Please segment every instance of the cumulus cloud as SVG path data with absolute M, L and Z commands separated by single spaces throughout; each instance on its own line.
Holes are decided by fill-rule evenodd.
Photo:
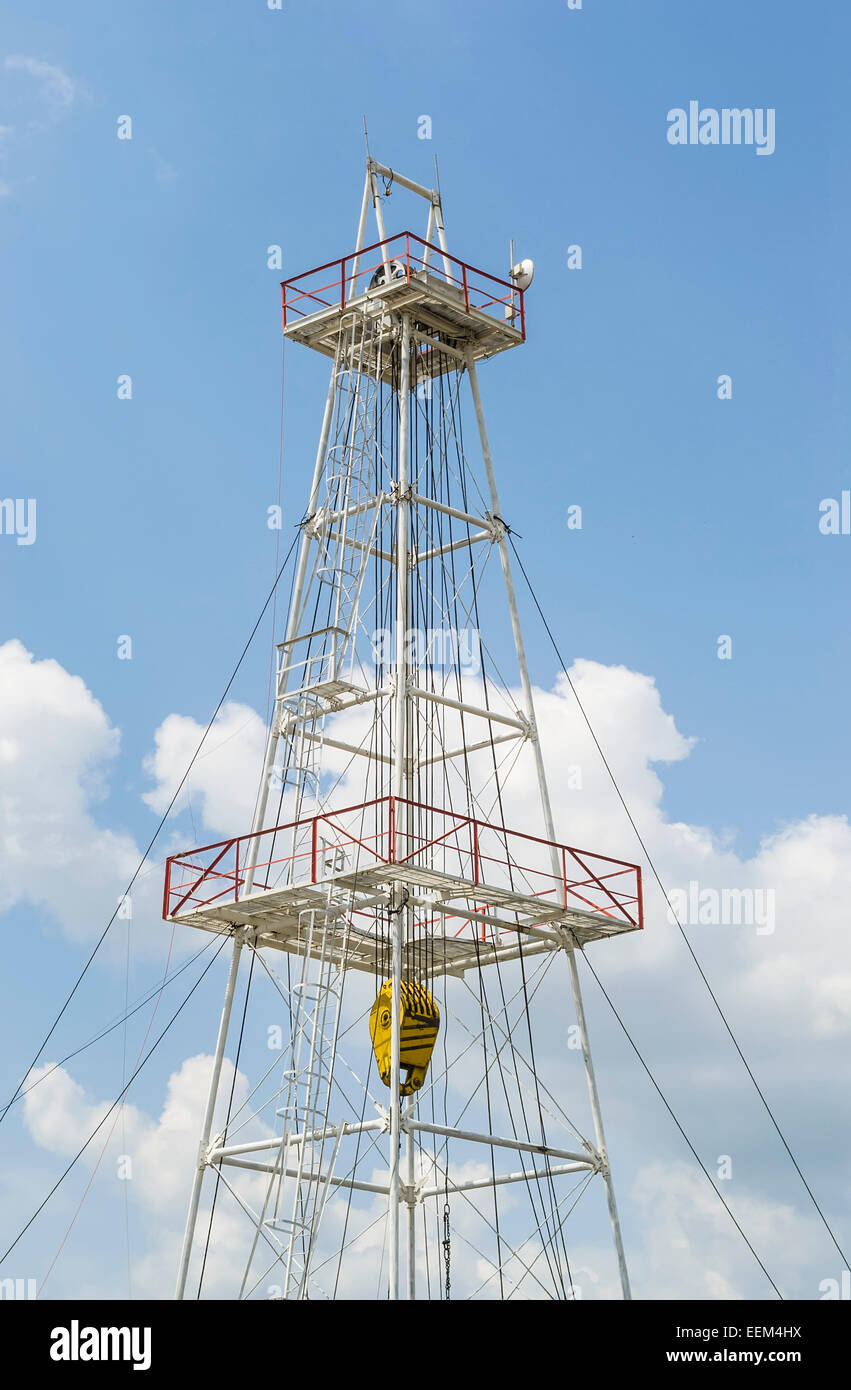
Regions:
M 772 891 L 777 905 L 772 930 L 761 935 L 748 921 L 700 921 L 685 926 L 736 1024 L 747 1023 L 746 1050 L 773 1097 L 782 1085 L 786 1110 L 804 1116 L 821 1103 L 811 1081 L 819 1067 L 834 1075 L 848 1066 L 837 1044 L 851 1032 L 851 953 L 842 915 L 851 885 L 851 829 L 845 817 L 812 815 L 767 833 L 753 855 L 739 855 L 729 834 L 667 818 L 664 767 L 688 757 L 695 740 L 678 728 L 650 676 L 580 660 L 570 673 L 668 888 L 711 890 Z M 0 844 L 4 865 L 2 908 L 30 900 L 47 907 L 75 937 L 89 931 L 98 891 L 109 908 L 137 854 L 131 837 L 100 827 L 94 814 L 118 750 L 118 733 L 86 685 L 53 661 L 36 661 L 18 641 L 0 647 Z M 761 1182 L 779 1183 L 776 1157 L 766 1166 L 762 1111 L 742 1091 L 740 1067 L 693 973 L 661 897 L 649 883 L 647 931 L 599 948 L 593 959 L 628 1015 L 688 1128 L 704 1124 L 710 1153 L 736 1146 L 736 1162 L 745 1173 L 734 1208 L 769 1266 L 788 1273 L 790 1240 L 812 1270 L 824 1233 L 786 1199 L 769 1197 Z M 601 1070 L 607 1116 L 612 1117 L 631 1233 L 630 1252 L 638 1296 L 742 1297 L 760 1293 L 738 1236 L 701 1174 L 676 1165 L 647 1162 L 661 1140 L 637 1096 L 633 1059 L 608 1059 Z M 210 1058 L 191 1057 L 173 1073 L 157 1119 L 128 1104 L 122 1120 L 138 1175 L 131 1196 L 146 1214 L 147 1248 L 138 1263 L 138 1289 L 170 1292 Z M 626 858 L 639 857 L 632 834 L 564 677 L 535 696 L 559 835 L 564 841 Z M 191 812 L 198 842 L 245 831 L 251 822 L 265 738 L 263 720 L 249 705 L 225 705 L 194 767 L 181 808 Z M 96 1123 L 105 1108 L 62 1069 L 27 1097 L 27 1126 L 36 1145 L 67 1154 Z M 585 1134 L 589 1128 L 571 1106 L 582 1093 L 581 1065 L 565 1049 L 564 983 L 552 972 L 540 994 L 541 1040 L 535 1056 Z M 160 723 L 146 767 L 153 784 L 144 799 L 155 814 L 165 808 L 204 730 L 197 722 L 175 712 Z M 534 770 L 525 750 L 508 782 L 504 818 L 522 829 L 540 829 Z M 225 1204 L 209 1289 L 231 1294 L 227 1266 L 244 1251 L 246 1219 L 234 1202 Z M 488 1277 L 487 1250 L 458 1207 L 458 1287 L 472 1289 Z M 362 765 L 339 750 L 327 749 L 329 804 L 355 803 L 363 791 Z M 587 1297 L 617 1296 L 611 1253 L 585 1243 L 575 1250 Z M 361 707 L 331 721 L 341 742 L 359 743 L 371 714 Z M 350 1219 L 369 1252 L 375 1203 L 359 1202 Z M 820 1184 L 836 1182 L 833 1146 L 819 1144 Z M 475 1084 L 473 1070 L 461 1063 L 450 1082 L 450 1097 Z M 325 1215 L 329 1241 L 346 1213 L 335 1197 Z M 239 1174 L 238 1189 L 249 1201 L 261 1191 L 257 1175 Z M 93 861 L 101 865 L 108 891 L 89 872 Z M 780 1039 L 796 1066 L 776 1054 Z M 815 1296 L 799 1283 L 790 1296 Z M 579 786 L 565 770 L 580 768 Z
M 851 942 L 843 925 L 851 884 L 851 827 L 846 816 L 811 816 L 766 834 L 751 857 L 738 855 L 729 833 L 670 819 L 665 811 L 663 768 L 687 758 L 697 741 L 679 730 L 650 675 L 580 659 L 570 669 L 571 682 L 588 713 L 634 819 L 656 863 L 667 892 L 693 902 L 703 893 L 710 909 L 693 921 L 678 913 L 697 948 L 722 961 L 738 1001 L 764 1017 L 794 1006 L 797 1026 L 812 1037 L 834 1038 L 851 1033 Z M 548 689 L 536 688 L 535 703 L 558 837 L 564 843 L 637 862 L 644 858 L 564 674 Z M 252 821 L 265 735 L 261 718 L 246 705 L 225 705 L 190 778 L 190 797 L 208 839 L 247 831 Z M 644 874 L 648 929 L 642 939 L 606 952 L 606 967 L 620 975 L 671 968 L 682 949 L 667 908 L 650 873 Z M 145 799 L 154 811 L 163 811 L 204 730 L 199 722 L 174 714 L 161 723 L 147 768 L 156 783 Z M 514 762 L 504 784 L 503 809 L 507 825 L 541 834 L 543 827 L 534 763 L 527 747 Z M 323 753 L 325 805 L 353 805 L 366 795 L 365 760 L 326 746 Z M 329 719 L 328 734 L 351 746 L 361 744 L 372 716 L 363 706 Z M 489 753 L 481 750 L 467 759 L 474 783 L 489 782 Z M 292 801 L 272 796 L 269 811 L 280 822 L 291 818 Z M 463 743 L 462 725 L 447 715 L 446 742 Z M 482 699 L 474 680 L 468 680 L 464 696 L 475 703 Z M 497 807 L 484 797 L 479 814 L 499 816 Z M 521 694 L 509 690 L 504 708 L 517 708 Z
M 714 1301 L 777 1297 L 717 1197 L 700 1171 L 681 1162 L 651 1162 L 641 1167 L 633 1182 L 629 1206 L 633 1237 L 628 1251 L 633 1292 L 638 1297 L 664 1300 L 703 1299 Z M 815 1298 L 825 1271 L 825 1243 L 817 1215 L 803 1214 L 790 1204 L 759 1195 L 735 1182 L 720 1181 L 718 1186 L 785 1298 Z M 583 1300 L 615 1299 L 621 1296 L 609 1252 L 600 1246 L 577 1248 L 572 1261 L 575 1282 Z
M 238 833 L 250 827 L 266 740 L 265 727 L 259 715 L 247 706 L 229 702 L 222 708 L 191 771 L 187 791 L 182 794 L 181 806 L 196 810 L 209 832 L 224 835 Z M 156 786 L 144 795 L 145 804 L 160 815 L 165 811 L 204 733 L 204 727 L 189 717 L 171 713 L 155 732 L 155 749 L 145 762 L 145 770 L 155 780 Z
M 773 1292 L 703 1176 L 683 1163 L 648 1162 L 639 1169 L 631 1191 L 629 1255 L 634 1292 L 640 1298 L 732 1300 L 770 1296 Z M 109 1181 L 119 1159 L 132 1160 L 127 1193 L 144 1220 L 145 1243 L 134 1259 L 133 1284 L 136 1297 L 171 1297 L 212 1056 L 191 1056 L 168 1078 L 165 1102 L 156 1119 L 128 1103 L 120 1127 L 110 1119 L 84 1160 Z M 825 1272 L 824 1242 L 817 1218 L 731 1183 L 724 1194 L 768 1269 L 786 1297 L 814 1297 Z M 337 1192 L 327 1205 L 314 1265 L 313 1296 L 327 1295 L 336 1278 L 336 1254 L 344 1234 L 353 1257 L 343 1263 L 335 1291 L 340 1298 L 381 1297 L 377 1280 L 383 1263 L 385 1199 L 378 1195 L 351 1205 Z M 41 1148 L 64 1157 L 75 1152 L 107 1111 L 107 1103 L 92 1100 L 64 1069 L 47 1064 L 29 1074 L 24 1116 L 31 1136 Z M 455 1297 L 495 1298 L 499 1290 L 489 1193 L 477 1190 L 451 1199 L 452 1285 Z M 204 1283 L 205 1297 L 234 1297 L 234 1275 L 243 1271 L 253 1227 L 240 1204 L 259 1211 L 268 1179 L 229 1168 L 226 1175 L 239 1200 L 223 1189 L 216 1206 L 216 1235 L 210 1250 Z M 519 1299 L 546 1299 L 553 1289 L 539 1235 L 513 1238 L 512 1217 L 521 1204 L 518 1188 L 501 1190 L 504 1291 Z M 574 1294 L 581 1300 L 617 1299 L 620 1295 L 610 1250 L 599 1244 L 574 1244 L 566 1227 Z M 260 1298 L 280 1294 L 281 1268 L 273 1266 L 273 1252 L 262 1252 L 255 1269 Z M 458 1182 L 488 1178 L 489 1163 L 472 1159 L 452 1166 Z M 232 1065 L 225 1061 L 213 1132 L 223 1125 L 226 1101 L 234 1078 Z M 196 1257 L 204 1243 L 214 1182 L 209 1175 L 197 1229 Z M 422 1250 L 418 1262 L 418 1286 L 423 1290 L 443 1278 L 442 1266 L 430 1268 Z M 419 1157 L 415 1179 L 440 1185 L 441 1171 Z M 238 1111 L 250 1091 L 242 1072 L 236 1074 L 234 1109 Z M 386 1164 L 360 1170 L 361 1180 L 387 1182 Z M 269 1136 L 269 1129 L 259 1124 L 239 1135 L 241 1141 Z M 436 1226 L 432 1241 L 437 1250 L 441 1233 Z
M 121 1111 L 115 1110 L 86 1151 L 83 1161 L 90 1170 L 97 1169 L 101 1182 L 110 1186 L 120 1165 L 131 1203 L 144 1218 L 144 1249 L 138 1254 L 132 1275 L 135 1297 L 170 1297 L 173 1291 L 191 1181 L 213 1062 L 212 1056 L 201 1054 L 187 1058 L 167 1079 L 165 1100 L 157 1118 L 128 1102 Z M 107 1102 L 93 1100 L 64 1068 L 47 1062 L 30 1073 L 25 1084 L 24 1111 L 26 1127 L 35 1142 L 46 1151 L 65 1157 L 75 1154 L 110 1108 Z M 205 1274 L 205 1293 L 209 1296 L 232 1294 L 234 1259 L 244 1259 L 251 1227 L 235 1202 L 225 1201 L 217 1205 L 215 1246 Z M 223 1125 L 232 1084 L 234 1113 L 243 1105 L 249 1088 L 244 1074 L 235 1074 L 231 1062 L 224 1060 L 213 1133 Z M 262 1201 L 261 1182 L 255 1175 L 230 1171 L 229 1180 L 246 1203 Z M 202 1245 L 213 1188 L 210 1179 L 196 1230 Z M 240 1139 L 266 1137 L 269 1132 L 259 1121 L 242 1131 Z
M 845 817 L 815 815 L 767 833 L 752 856 L 738 854 L 732 834 L 668 818 L 665 807 L 664 767 L 687 758 L 696 741 L 678 728 L 651 676 L 580 660 L 571 667 L 571 680 L 590 716 L 629 806 L 669 891 L 697 882 L 700 889 L 741 904 L 743 894 L 771 894 L 775 912 L 768 931 L 742 913 L 683 924 L 724 998 L 733 1025 L 749 1024 L 745 1047 L 770 1093 L 798 1113 L 809 1106 L 812 1067 L 837 1064 L 818 1050 L 850 1032 L 849 987 L 851 952 L 842 920 L 851 882 L 851 830 Z M 701 1102 L 702 1124 L 715 1151 L 722 1141 L 743 1155 L 770 1148 L 771 1160 L 749 1170 L 750 1186 L 732 1205 L 774 1271 L 789 1275 L 791 1238 L 800 1254 L 791 1263 L 792 1280 L 818 1246 L 824 1258 L 824 1231 L 788 1202 L 772 1200 L 753 1191 L 759 1172 L 800 1198 L 792 1170 L 784 1167 L 767 1119 L 751 1093 L 742 1101 L 740 1065 L 696 976 L 652 878 L 647 874 L 647 931 L 615 945 L 601 946 L 593 959 L 638 1027 L 639 1041 L 661 1034 L 665 1050 L 653 1060 L 677 1110 L 683 1109 L 680 1079 Z M 645 1230 L 630 1246 L 639 1296 L 733 1298 L 764 1294 L 764 1280 L 704 1177 L 683 1166 L 646 1165 L 648 1144 L 632 1143 L 621 1172 L 627 1183 L 632 1176 L 631 1219 Z M 550 688 L 534 692 L 559 838 L 628 859 L 642 856 L 564 675 Z M 245 828 L 254 798 L 259 730 L 241 716 L 230 720 L 224 798 L 212 764 L 205 775 L 211 829 L 225 831 L 228 796 L 243 807 Z M 603 1075 L 607 1104 L 615 1111 L 616 1129 L 659 1143 L 637 1096 L 633 1061 L 622 1061 Z M 539 1063 L 557 1068 L 556 1093 L 581 1098 L 581 1088 L 558 1060 L 564 1057 L 563 987 L 542 991 Z M 504 801 L 506 822 L 524 829 L 542 829 L 534 769 L 525 753 L 511 772 Z M 352 804 L 364 794 L 362 763 L 328 747 L 328 805 Z M 611 1252 L 584 1248 L 586 1297 L 618 1296 Z M 362 707 L 328 722 L 333 736 L 356 746 L 364 736 L 371 714 Z M 793 1086 L 776 1044 L 790 1036 L 790 1019 L 797 1053 L 805 1046 L 807 1060 Z M 163 738 L 157 768 L 163 791 L 171 778 Z M 468 1248 L 463 1287 L 477 1276 L 476 1255 Z M 813 1296 L 813 1279 L 790 1289 L 791 1296 Z M 475 1084 L 463 1063 L 453 1078 L 464 1088 Z M 486 772 L 485 754 L 473 754 L 473 776 Z M 518 691 L 507 692 L 506 707 L 519 703 Z M 448 722 L 447 741 L 461 740 Z M 687 1127 L 698 1123 L 686 1105 Z M 566 770 L 579 768 L 579 786 Z M 473 682 L 466 696 L 477 699 Z M 245 757 L 237 750 L 244 735 Z
M 74 940 L 90 939 L 111 916 L 140 856 L 131 835 L 99 826 L 92 812 L 104 794 L 106 776 L 118 753 L 120 734 L 80 677 L 71 675 L 56 660 L 36 660 L 19 640 L 0 644 L 0 767 L 3 781 L 0 796 L 0 912 L 24 901 L 45 908 Z

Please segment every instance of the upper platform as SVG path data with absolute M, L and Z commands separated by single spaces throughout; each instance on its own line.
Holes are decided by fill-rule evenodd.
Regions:
M 371 340 L 377 350 L 398 333 L 398 313 L 409 312 L 419 335 L 418 377 L 437 376 L 458 364 L 454 354 L 471 352 L 476 362 L 522 343 L 525 338 L 524 292 L 515 284 L 474 268 L 412 233 L 403 232 L 282 282 L 282 307 L 284 336 L 334 358 L 342 325 L 370 324 Z M 363 363 L 363 369 L 390 382 L 394 366 L 390 354 L 376 351 L 376 359 Z
M 643 926 L 640 867 L 405 799 L 386 797 L 173 856 L 167 862 L 163 917 L 220 934 L 245 924 L 258 930 L 258 944 L 294 953 L 326 951 L 349 967 L 375 973 L 382 958 L 388 913 L 398 884 L 403 884 L 414 919 L 413 938 L 406 944 L 406 974 L 457 974 L 521 954 L 525 956 L 562 947 L 566 928 L 577 945 L 639 929 Z

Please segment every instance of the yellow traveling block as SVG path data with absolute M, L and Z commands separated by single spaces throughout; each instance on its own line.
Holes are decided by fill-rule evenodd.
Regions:
M 400 1057 L 401 1095 L 409 1095 L 420 1088 L 424 1081 L 440 1026 L 439 1011 L 430 993 L 421 985 L 402 980 L 400 994 Z M 370 1031 L 380 1077 L 385 1085 L 390 1086 L 392 1024 L 392 981 L 387 981 L 383 986 L 370 1012 Z

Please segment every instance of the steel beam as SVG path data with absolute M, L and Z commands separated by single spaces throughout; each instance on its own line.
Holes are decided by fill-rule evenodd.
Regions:
M 417 1194 L 417 1201 L 423 1202 L 432 1197 L 443 1195 L 447 1188 L 451 1192 L 460 1192 L 484 1189 L 525 1181 L 536 1181 L 542 1178 L 549 1178 L 582 1171 L 588 1171 L 589 1165 L 585 1163 L 568 1163 L 539 1170 L 523 1170 L 510 1174 L 471 1180 L 455 1183 L 450 1179 L 442 1185 L 420 1190 Z
M 326 1183 L 330 1186 L 388 1196 L 389 1189 L 387 1185 L 374 1184 L 346 1178 L 339 1178 L 322 1173 L 314 1174 L 288 1168 L 282 1172 L 281 1167 L 273 1162 L 261 1163 L 243 1159 L 226 1157 L 220 1160 L 224 1165 L 241 1169 L 287 1177 L 297 1178 L 301 1181 Z
M 540 1145 L 512 1138 L 504 1138 L 460 1130 L 454 1127 L 428 1123 L 420 1120 L 406 1119 L 403 1126 L 409 1129 L 499 1148 L 504 1148 L 521 1152 L 536 1153 L 573 1162 L 582 1167 L 594 1169 L 600 1167 L 597 1156 L 589 1157 L 588 1153 L 581 1153 L 559 1149 L 549 1145 Z

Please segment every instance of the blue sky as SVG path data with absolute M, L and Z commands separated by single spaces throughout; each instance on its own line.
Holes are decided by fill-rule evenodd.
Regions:
M 363 174 L 362 113 L 376 157 L 428 183 L 437 153 L 451 250 L 503 275 L 509 237 L 537 266 L 527 304 L 528 344 L 481 371 L 504 509 L 565 655 L 649 674 L 693 752 L 664 769 L 664 816 L 728 835 L 741 858 L 755 855 L 762 837 L 811 815 L 840 816 L 847 810 L 848 581 L 851 538 L 819 534 L 819 502 L 851 486 L 848 458 L 848 14 L 825 0 L 723 0 L 691 7 L 670 0 L 586 0 L 580 12 L 554 0 L 403 3 L 313 4 L 143 2 L 77 4 L 34 3 L 5 18 L 2 48 L 3 437 L 0 497 L 37 498 L 38 541 L 25 548 L 0 535 L 0 635 L 79 676 L 121 732 L 121 748 L 103 785 L 96 821 L 145 844 L 156 820 L 141 798 L 155 728 L 174 711 L 206 724 L 274 576 L 275 542 L 265 511 L 277 499 L 281 362 L 278 273 L 266 267 L 266 246 L 280 244 L 289 275 L 352 249 Z M 53 1004 L 84 958 L 45 911 L 21 898 L 6 914 L 15 956 L 3 1085 L 15 1084 Z M 285 365 L 283 491 L 287 529 L 301 517 L 325 387 L 326 365 L 288 346 Z M 749 148 L 671 147 L 665 113 L 694 99 L 705 105 L 776 108 L 776 151 L 768 158 Z M 270 630 L 266 625 L 233 693 L 264 711 Z M 549 687 L 557 674 L 553 653 L 524 598 L 532 678 Z M 105 1014 L 121 1008 L 115 966 L 91 987 Z M 386 214 L 389 232 L 409 226 L 413 213 L 397 191 Z M 133 636 L 133 661 L 116 659 L 118 635 Z M 152 1099 L 170 1070 L 167 1058 L 146 1084 Z M 116 379 L 131 374 L 133 401 L 117 400 Z M 716 399 L 719 374 L 732 376 L 732 400 Z M 583 530 L 567 529 L 567 508 L 582 505 Z M 732 636 L 733 660 L 717 660 L 719 635 Z M 582 245 L 582 271 L 567 269 L 569 245 Z M 133 140 L 116 139 L 116 121 L 132 116 Z M 432 140 L 417 139 L 420 115 L 432 117 Z M 615 852 L 634 852 L 620 823 Z
M 62 121 L 7 140 L 5 223 L 9 337 L 3 495 L 38 495 L 43 542 L 11 557 L 4 624 L 90 679 L 124 728 L 125 746 L 161 712 L 163 668 L 178 704 L 201 715 L 209 706 L 273 565 L 264 509 L 276 495 L 280 356 L 277 284 L 264 248 L 281 243 L 290 272 L 341 254 L 351 243 L 361 180 L 363 111 L 379 157 L 427 180 L 437 152 L 453 246 L 471 261 L 503 270 L 509 236 L 537 261 L 526 351 L 490 368 L 492 432 L 498 441 L 505 510 L 520 534 L 535 533 L 535 572 L 570 653 L 651 669 L 701 747 L 669 788 L 672 814 L 737 825 L 747 839 L 803 809 L 841 809 L 848 768 L 844 730 L 846 546 L 818 534 L 818 501 L 841 490 L 847 417 L 842 391 L 845 186 L 840 176 L 842 17 L 826 7 L 720 5 L 686 16 L 678 5 L 530 6 L 522 39 L 512 42 L 494 4 L 428 9 L 440 54 L 412 51 L 397 68 L 388 58 L 375 6 L 359 11 L 285 4 L 285 12 L 214 4 L 77 6 L 73 26 L 55 5 L 7 22 L 5 47 L 56 62 L 82 90 Z M 775 105 L 777 150 L 668 147 L 665 112 L 694 98 L 711 105 Z M 293 513 L 301 504 L 299 463 L 312 446 L 323 368 L 291 353 L 285 467 Z M 130 631 L 137 644 L 132 677 L 114 658 L 114 634 Z M 199 612 L 216 615 L 202 647 L 185 639 Z M 399 32 L 420 30 L 420 7 L 397 7 Z M 115 379 L 125 370 L 134 378 L 133 404 L 115 400 Z M 566 506 L 584 505 L 583 533 L 566 532 Z M 583 244 L 583 272 L 566 271 L 566 247 Z M 734 636 L 734 661 L 716 660 L 718 634 Z M 719 373 L 733 376 L 733 400 L 716 401 Z M 417 140 L 418 114 L 432 114 L 433 141 Z M 116 140 L 116 118 L 130 113 L 134 140 Z M 5 74 L 12 97 L 26 101 L 24 77 Z M 524 478 L 531 467 L 542 506 L 533 511 Z

